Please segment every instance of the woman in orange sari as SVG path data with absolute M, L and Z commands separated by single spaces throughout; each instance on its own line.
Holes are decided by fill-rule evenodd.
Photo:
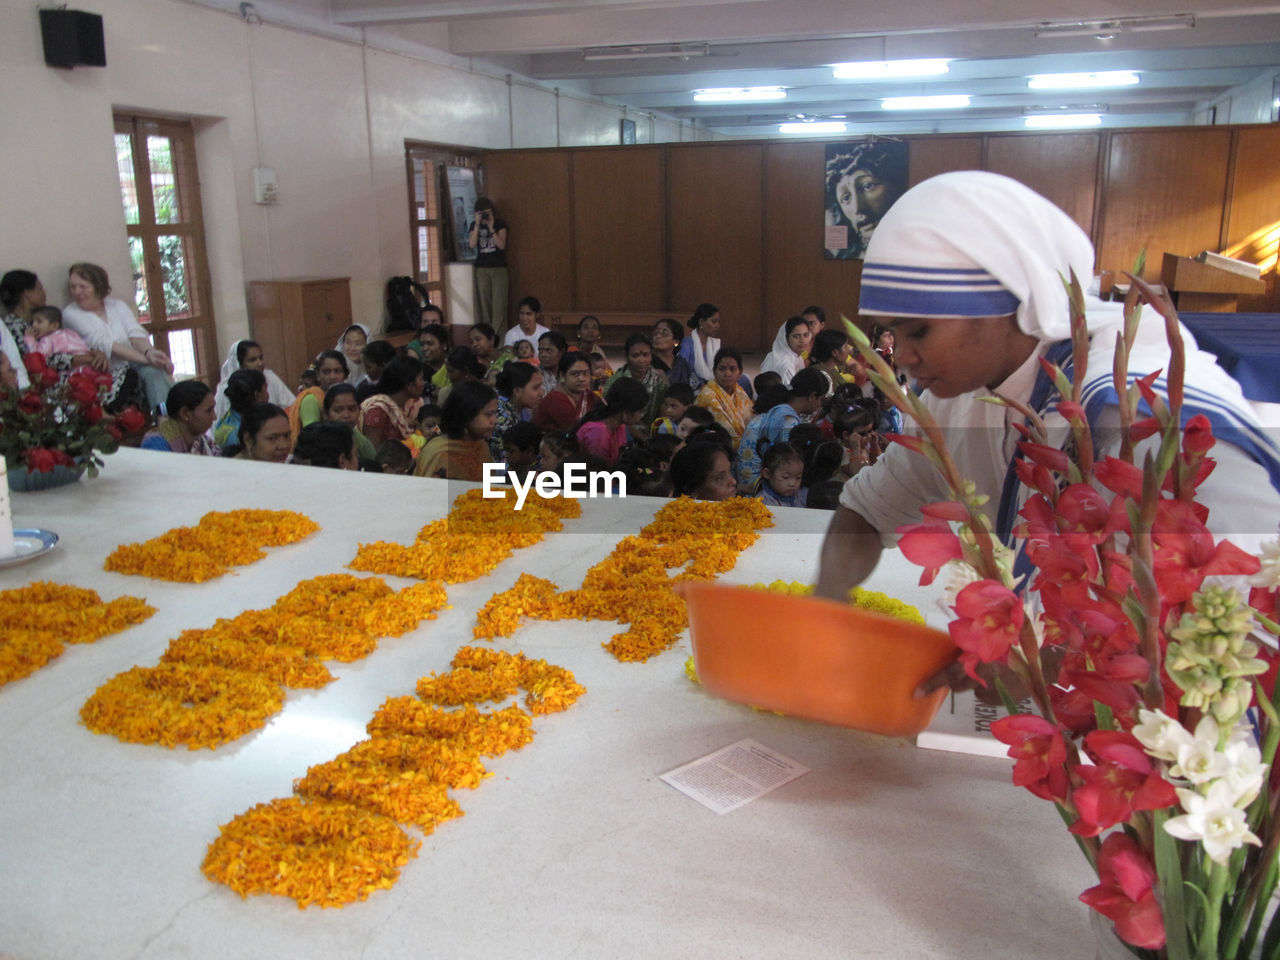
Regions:
M 318 354 L 312 366 L 318 385 L 303 389 L 285 411 L 290 427 L 291 437 L 295 441 L 302 427 L 324 419 L 323 404 L 325 393 L 329 387 L 346 380 L 349 370 L 346 357 L 338 350 L 327 350 Z
M 730 434 L 735 448 L 753 414 L 753 402 L 738 382 L 742 369 L 742 358 L 740 353 L 732 347 L 724 347 L 715 352 L 713 368 L 714 378 L 702 387 L 695 400 L 696 405 L 709 409 L 715 418 Z

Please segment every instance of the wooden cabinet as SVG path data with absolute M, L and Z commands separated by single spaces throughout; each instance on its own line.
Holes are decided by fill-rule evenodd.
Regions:
M 249 285 L 250 314 L 252 338 L 262 346 L 268 366 L 278 372 L 287 384 L 296 384 L 299 373 L 309 365 L 320 351 L 333 348 L 343 333 L 353 323 L 349 278 L 313 278 L 305 277 L 265 281 L 251 281 Z

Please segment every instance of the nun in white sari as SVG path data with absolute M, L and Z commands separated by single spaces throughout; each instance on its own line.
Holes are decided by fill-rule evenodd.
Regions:
M 215 392 L 215 416 L 220 420 L 230 410 L 230 403 L 224 392 L 231 374 L 241 369 L 254 369 L 263 372 L 268 388 L 268 401 L 285 408 L 294 401 L 294 393 L 284 381 L 272 371 L 266 368 L 263 350 L 257 342 L 250 340 L 240 340 L 232 343 L 220 372 L 220 379 Z
M 958 469 L 989 499 L 987 509 L 994 530 L 1009 544 L 1016 514 L 1027 494 L 1012 471 L 1022 417 L 1007 406 L 984 402 L 995 393 L 1020 401 L 1043 414 L 1052 441 L 1065 447 L 1071 431 L 1055 407 L 1059 398 L 1038 363 L 1042 356 L 1070 368 L 1070 319 L 1063 276 L 1091 277 L 1096 259 L 1088 237 L 1064 212 L 1017 181 L 989 172 L 955 172 L 932 178 L 911 189 L 886 213 L 870 242 L 861 279 L 860 312 L 894 331 L 898 366 L 908 374 L 945 433 Z M 1208 530 L 1253 553 L 1275 536 L 1280 510 L 1280 451 L 1234 380 L 1182 329 L 1186 360 L 1183 420 L 1202 413 L 1209 418 L 1217 441 L 1210 454 L 1218 466 L 1199 488 L 1199 500 L 1209 507 Z M 873 568 L 881 543 L 900 526 L 921 521 L 920 507 L 946 497 L 944 485 L 928 460 L 895 443 L 876 463 L 847 482 L 825 544 L 818 592 L 834 597 L 845 582 L 861 580 Z M 1123 305 L 1085 297 L 1090 344 L 1082 403 L 1095 441 L 1095 457 L 1115 453 L 1120 437 L 1112 365 L 1117 332 L 1123 328 Z M 1163 319 L 1147 306 L 1130 356 L 1127 381 L 1170 367 Z M 1165 390 L 1163 375 L 1153 385 L 1158 394 Z

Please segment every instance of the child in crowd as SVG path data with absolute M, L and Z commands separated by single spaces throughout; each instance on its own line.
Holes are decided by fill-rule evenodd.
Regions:
M 758 495 L 767 506 L 802 507 L 806 506 L 808 490 L 803 484 L 805 463 L 799 451 L 786 441 L 770 445 L 763 455 Z
M 515 424 L 506 431 L 501 439 L 502 450 L 508 478 L 516 477 L 522 480 L 537 469 L 542 432 L 530 422 L 520 422 Z
M 590 373 L 591 391 L 598 393 L 603 393 L 606 384 L 613 373 L 606 358 L 602 354 L 592 353 L 590 357 Z
M 839 480 L 832 479 L 820 482 L 813 487 L 809 488 L 806 504 L 807 508 L 833 511 L 838 507 L 843 485 Z
M 681 439 L 686 439 L 697 428 L 715 423 L 715 419 L 710 410 L 704 407 L 694 405 L 687 407 L 682 416 L 676 423 L 675 435 Z
M 777 371 L 764 371 L 756 376 L 753 381 L 753 386 L 757 399 L 763 396 L 766 391 L 773 387 L 781 386 L 785 386 L 782 376 Z
M 616 466 L 626 477 L 626 491 L 628 496 L 671 497 L 672 487 L 669 472 L 670 461 L 676 440 L 673 435 L 664 435 L 642 442 L 632 443 L 623 449 Z
M 441 408 L 434 404 L 424 404 L 418 411 L 415 431 L 409 438 L 408 443 L 411 447 L 411 454 L 416 455 L 432 439 L 441 433 Z
M 344 381 L 340 381 L 326 389 L 323 400 L 323 419 L 346 424 L 352 428 L 358 459 L 367 463 L 375 460 L 377 451 L 372 442 L 357 428 L 360 410 L 356 388 Z
M 562 431 L 551 431 L 543 435 L 539 447 L 539 470 L 560 474 L 566 461 L 578 462 L 582 459 L 577 440 L 573 434 Z
M 517 360 L 537 365 L 537 356 L 535 348 L 532 342 L 526 339 L 522 339 L 517 341 L 515 349 L 515 355 Z
M 660 435 L 665 434 L 674 436 L 678 434 L 677 426 L 684 417 L 687 409 L 693 406 L 695 395 L 691 387 L 686 383 L 677 383 L 669 385 L 658 417 L 652 422 L 651 435 Z
M 702 500 L 722 501 L 734 497 L 738 489 L 732 471 L 732 458 L 728 449 L 719 442 L 706 435 L 706 439 L 696 439 L 688 443 L 677 452 L 672 459 L 670 469 L 673 496 L 688 496 Z
M 355 383 L 358 399 L 362 402 L 375 393 L 384 368 L 396 355 L 396 349 L 390 342 L 383 340 L 375 340 L 367 343 L 362 352 L 363 374 L 359 381 Z
M 794 375 L 790 388 L 782 384 L 780 376 L 776 384 L 764 384 L 753 409 L 756 415 L 750 420 L 738 446 L 738 459 L 735 468 L 741 491 L 751 492 L 760 475 L 761 457 L 770 444 L 786 441 L 795 426 L 821 409 L 827 381 L 820 372 L 811 368 L 803 368 Z M 763 373 L 757 380 L 757 390 L 764 377 Z
M 315 369 L 309 366 L 299 374 L 297 393 L 302 393 L 310 388 L 318 385 L 318 380 Z
M 407 475 L 411 472 L 414 463 L 414 459 L 412 454 L 404 443 L 394 440 L 387 440 L 379 447 L 374 461 L 384 474 Z
M 832 408 L 831 419 L 835 438 L 844 449 L 840 470 L 841 476 L 846 479 L 877 460 L 883 450 L 875 429 L 875 416 L 870 401 L 863 400 L 846 406 Z
M 887 395 L 877 387 L 873 394 L 878 414 L 875 429 L 882 437 L 887 434 L 902 434 L 904 427 L 903 414 L 892 402 Z
M 87 354 L 89 349 L 82 337 L 73 330 L 64 328 L 61 311 L 55 306 L 42 306 L 32 310 L 29 328 L 30 332 L 25 338 L 27 350 L 37 352 L 48 358 L 58 354 L 64 354 L 73 356 Z
M 358 464 L 353 428 L 348 424 L 332 420 L 321 420 L 308 425 L 301 430 L 291 458 L 291 463 L 313 466 L 356 471 Z

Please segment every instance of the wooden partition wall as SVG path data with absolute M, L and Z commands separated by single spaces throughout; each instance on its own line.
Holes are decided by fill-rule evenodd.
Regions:
M 824 148 L 823 142 L 739 141 L 731 142 L 500 151 L 485 153 L 486 191 L 511 227 L 510 256 L 513 300 L 532 293 L 550 310 L 569 314 L 601 311 L 665 312 L 684 321 L 700 301 L 721 307 L 724 340 L 750 352 L 767 350 L 780 323 L 813 303 L 832 316 L 857 314 L 860 262 L 824 260 L 821 244 Z M 1274 262 L 1280 221 L 1280 125 L 1100 131 L 1089 133 L 910 136 L 910 180 L 913 184 L 947 170 L 984 169 L 1017 178 L 1058 204 L 1090 235 L 1098 252 L 1096 271 L 1130 269 L 1144 246 L 1148 252 L 1146 276 L 1157 281 L 1163 252 L 1193 255 L 1205 249 L 1222 250 L 1254 236 L 1253 256 L 1270 259 L 1266 295 L 1241 298 L 1241 311 L 1280 311 Z

